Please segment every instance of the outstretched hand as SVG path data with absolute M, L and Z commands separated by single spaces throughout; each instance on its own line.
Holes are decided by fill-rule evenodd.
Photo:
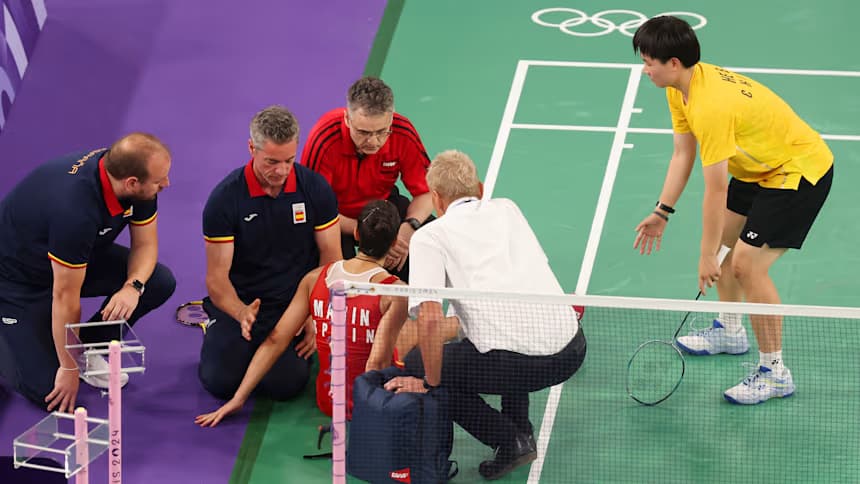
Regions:
M 256 319 L 261 303 L 260 299 L 258 297 L 250 304 L 244 307 L 240 313 L 238 321 L 240 323 L 242 335 L 246 340 L 250 341 L 251 337 L 251 329 Z
M 659 251 L 661 244 L 662 237 L 667 221 L 656 214 L 652 213 L 645 217 L 635 228 L 637 235 L 634 242 L 634 249 L 639 249 L 640 254 L 646 254 L 651 255 L 652 249 Z
M 232 399 L 227 402 L 217 410 L 215 412 L 199 415 L 195 418 L 195 424 L 196 424 L 202 427 L 214 427 L 226 417 L 238 411 L 243 407 L 243 402 Z

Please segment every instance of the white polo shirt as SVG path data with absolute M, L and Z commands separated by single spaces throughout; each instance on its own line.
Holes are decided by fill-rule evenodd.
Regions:
M 444 215 L 416 232 L 410 241 L 410 286 L 437 288 L 445 287 L 522 293 L 563 294 L 562 289 L 550 267 L 546 256 L 529 224 L 515 203 L 508 199 L 479 200 L 471 197 L 458 199 L 451 203 Z M 451 304 L 460 320 L 463 331 L 481 353 L 496 349 L 531 355 L 548 355 L 556 353 L 566 346 L 577 332 L 579 326 L 571 306 L 553 306 L 496 299 L 467 300 L 452 300 Z M 409 301 L 410 316 L 417 317 L 418 307 L 424 301 L 442 301 L 438 299 L 411 297 Z

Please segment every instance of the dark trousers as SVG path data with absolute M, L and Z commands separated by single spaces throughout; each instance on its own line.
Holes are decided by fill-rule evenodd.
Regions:
M 405 219 L 408 207 L 412 201 L 405 196 L 400 194 L 398 188 L 394 186 L 387 200 L 396 206 L 400 214 L 401 220 Z M 341 240 L 343 259 L 350 259 L 356 256 L 358 243 L 351 234 L 342 234 Z M 409 261 L 408 257 L 403 267 L 400 271 L 388 271 L 405 282 L 408 282 L 409 272 Z M 436 218 L 431 214 L 423 223 L 428 223 Z
M 511 442 L 517 434 L 532 432 L 532 425 L 529 419 L 529 393 L 567 381 L 580 367 L 586 355 L 586 342 L 581 326 L 578 332 L 568 345 L 556 354 L 545 356 L 531 356 L 503 350 L 494 350 L 481 354 L 468 339 L 444 345 L 441 384 L 449 391 L 452 417 L 455 422 L 477 439 L 486 445 L 494 448 Z M 408 354 L 405 361 L 407 373 L 420 377 L 424 375 L 420 351 L 416 348 Z M 479 394 L 501 395 L 501 410 L 494 409 Z
M 41 406 L 45 406 L 44 399 L 53 388 L 55 376 L 59 365 L 52 335 L 52 289 L 21 285 L 13 282 L 0 280 L 0 361 L 0 376 L 26 398 Z M 111 298 L 126 282 L 129 249 L 116 243 L 104 250 L 93 254 L 87 266 L 85 279 L 81 291 L 81 297 L 105 297 L 100 309 L 105 307 Z M 133 326 L 141 317 L 160 306 L 174 293 L 175 280 L 171 271 L 164 265 L 158 263 L 152 275 L 146 283 L 146 289 L 128 323 Z M 106 342 L 119 337 L 117 328 L 112 327 L 81 328 L 80 338 L 85 343 Z M 100 311 L 91 316 L 88 321 L 103 321 Z
M 252 329 L 251 342 L 242 337 L 240 324 L 213 304 L 207 296 L 204 300 L 204 307 L 210 318 L 216 320 L 207 330 L 201 350 L 198 375 L 203 387 L 214 396 L 226 400 L 232 398 L 238 388 L 259 345 L 266 339 L 286 308 L 284 305 L 262 305 Z M 309 380 L 311 360 L 299 357 L 296 351 L 296 346 L 301 337 L 297 335 L 257 386 L 256 393 L 275 400 L 287 400 L 300 394 Z

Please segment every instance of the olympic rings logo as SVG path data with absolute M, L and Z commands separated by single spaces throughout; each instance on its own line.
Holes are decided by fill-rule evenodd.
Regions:
M 595 37 L 609 35 L 616 30 L 631 38 L 639 27 L 648 20 L 647 16 L 637 11 L 621 9 L 614 9 L 602 11 L 590 16 L 581 10 L 570 8 L 554 7 L 540 10 L 533 13 L 530 20 L 541 26 L 557 28 L 565 34 L 580 37 Z M 692 20 L 691 25 L 695 31 L 707 25 L 707 19 L 698 13 L 677 11 L 679 12 L 666 12 L 655 15 L 660 16 L 669 15 Z M 555 23 L 544 19 L 547 15 L 551 16 L 557 13 L 563 13 L 569 16 L 565 19 Z M 573 30 L 588 22 L 599 30 L 593 31 L 587 31 Z M 618 24 L 606 17 L 618 17 L 620 16 L 634 17 Z

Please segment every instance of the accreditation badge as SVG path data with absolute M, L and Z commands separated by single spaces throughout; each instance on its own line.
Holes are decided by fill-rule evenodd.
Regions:
M 306 214 L 305 203 L 292 203 L 293 221 L 294 224 L 306 223 Z

